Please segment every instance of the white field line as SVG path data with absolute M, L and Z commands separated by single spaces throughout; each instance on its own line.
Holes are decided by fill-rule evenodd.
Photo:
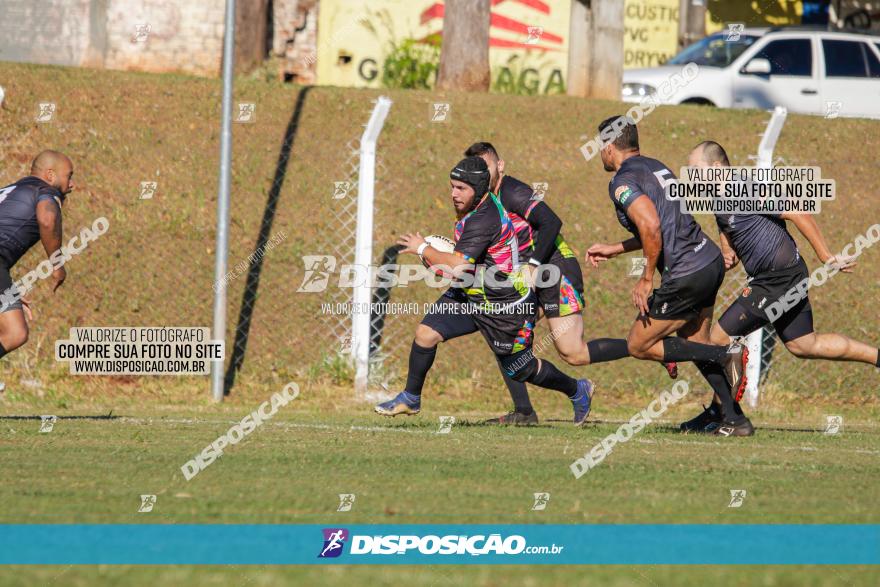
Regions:
M 273 422 L 269 421 L 262 425 L 280 428 L 331 430 L 366 432 L 392 432 L 433 435 L 438 435 L 435 430 L 411 429 L 395 427 L 343 425 L 285 422 Z M 196 419 L 146 418 L 120 417 L 118 421 L 136 424 L 190 424 L 203 425 L 238 424 L 239 420 L 208 420 Z M 728 440 L 712 442 L 695 440 L 657 439 L 634 438 L 633 441 L 643 444 L 664 444 L 710 446 L 721 446 L 728 443 Z M 810 452 L 821 450 L 817 446 L 782 446 L 750 443 L 747 448 L 775 449 Z M 862 454 L 880 455 L 880 450 L 876 450 L 861 448 L 840 448 L 832 447 L 832 450 Z M 817 429 L 816 434 L 822 434 Z

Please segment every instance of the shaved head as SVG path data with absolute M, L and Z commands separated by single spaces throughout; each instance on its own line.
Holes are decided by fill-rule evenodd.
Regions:
M 74 185 L 72 181 L 73 171 L 73 165 L 71 160 L 67 156 L 60 152 L 52 150 L 44 150 L 36 156 L 32 162 L 31 167 L 30 174 L 43 180 L 47 183 L 60 190 L 63 196 L 67 194 L 74 189 Z
M 720 144 L 714 141 L 703 141 L 693 149 L 689 158 L 689 162 L 693 161 L 692 165 L 695 165 L 697 161 L 701 162 L 707 166 L 713 166 L 717 165 L 724 166 L 730 166 L 729 159 L 725 150 Z

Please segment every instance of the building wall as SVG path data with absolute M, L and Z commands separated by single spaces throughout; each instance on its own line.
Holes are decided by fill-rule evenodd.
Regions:
M 152 71 L 180 71 L 203 75 L 218 75 L 221 67 L 226 0 L 0 0 L 0 60 Z M 247 69 L 262 62 L 266 52 L 269 0 L 240 0 L 237 4 L 236 65 L 242 69 Z
M 1 0 L 0 5 L 0 59 L 10 61 L 31 61 L 40 63 L 74 65 L 80 63 L 85 57 L 90 39 L 90 21 L 89 17 L 94 0 Z

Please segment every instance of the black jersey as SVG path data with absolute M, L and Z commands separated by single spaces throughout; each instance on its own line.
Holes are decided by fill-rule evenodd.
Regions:
M 0 189 L 0 259 L 8 267 L 12 266 L 35 244 L 41 239 L 36 214 L 37 205 L 41 200 L 54 201 L 62 199 L 61 192 L 38 177 L 29 176 Z
M 534 190 L 527 184 L 510 176 L 503 176 L 498 195 L 502 205 L 505 209 L 515 215 L 515 222 L 519 217 L 528 223 L 532 212 L 541 200 L 534 197 Z M 575 258 L 574 253 L 564 240 L 562 235 L 558 233 L 553 244 L 553 249 L 548 258 L 544 262 L 559 264 L 566 258 Z M 523 261 L 528 261 L 530 257 L 526 256 Z M 540 239 L 540 231 L 536 237 Z
M 717 214 L 716 219 L 719 230 L 727 236 L 731 246 L 739 258 L 748 274 L 754 276 L 762 273 L 791 268 L 799 262 L 800 256 L 796 243 L 787 230 L 785 221 L 777 215 L 759 214 Z
M 620 224 L 638 238 L 637 226 L 627 217 L 626 212 L 630 205 L 644 194 L 653 202 L 659 216 L 661 229 L 662 247 L 657 264 L 663 282 L 692 274 L 713 262 L 721 254 L 718 246 L 708 238 L 690 214 L 682 213 L 679 202 L 665 198 L 665 186 L 676 178 L 672 171 L 658 160 L 642 156 L 635 156 L 625 160 L 609 184 L 609 195 L 614 204 Z
M 465 260 L 474 265 L 475 275 L 473 286 L 464 288 L 469 300 L 478 305 L 503 305 L 523 301 L 528 295 L 530 291 L 522 276 L 519 240 L 523 233 L 518 233 L 515 224 L 496 196 L 490 193 L 477 207 L 458 221 L 455 226 L 455 251 L 464 256 Z M 494 279 L 498 282 L 503 282 L 508 278 L 506 285 L 493 285 L 491 281 L 485 283 L 484 276 L 486 271 L 493 268 L 497 272 Z

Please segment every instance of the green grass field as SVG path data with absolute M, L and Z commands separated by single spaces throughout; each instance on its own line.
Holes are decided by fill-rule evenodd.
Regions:
M 11 473 L 0 487 L 0 521 L 7 523 L 547 523 L 878 523 L 880 437 L 874 413 L 845 410 L 843 434 L 823 435 L 821 409 L 783 418 L 775 411 L 755 420 L 760 432 L 753 438 L 720 440 L 677 433 L 673 425 L 693 412 L 696 404 L 689 396 L 668 412 L 663 420 L 614 450 L 602 464 L 576 481 L 567 466 L 642 406 L 604 405 L 597 395 L 596 423 L 580 431 L 569 425 L 566 402 L 551 395 L 535 398 L 544 422 L 538 427 L 501 429 L 480 424 L 481 419 L 492 414 L 489 402 L 476 400 L 464 406 L 448 398 L 427 398 L 420 416 L 389 420 L 370 414 L 369 405 L 343 401 L 344 390 L 324 390 L 302 395 L 190 481 L 185 481 L 179 467 L 255 407 L 238 400 L 219 407 L 121 410 L 107 420 L 59 419 L 51 433 L 39 433 L 39 420 L 0 420 L 0 460 Z M 569 583 L 580 585 L 698 585 L 713 577 L 735 585 L 872 585 L 871 569 L 827 567 L 561 567 L 533 569 L 514 567 L 453 568 L 436 567 L 299 569 L 274 567 L 69 567 L 0 569 L 0 583 L 5 585 L 60 584 L 144 584 L 162 581 L 175 583 L 265 585 L 301 580 L 308 584 L 341 584 L 500 585 L 512 580 L 530 585 Z M 141 494 L 157 494 L 157 504 L 151 513 L 137 513 Z M 352 512 L 337 512 L 339 492 L 357 495 Z M 437 434 L 440 415 L 455 415 L 458 420 L 449 434 Z M 551 493 L 546 511 L 531 511 L 535 491 Z M 741 508 L 729 508 L 731 488 L 748 492 Z

